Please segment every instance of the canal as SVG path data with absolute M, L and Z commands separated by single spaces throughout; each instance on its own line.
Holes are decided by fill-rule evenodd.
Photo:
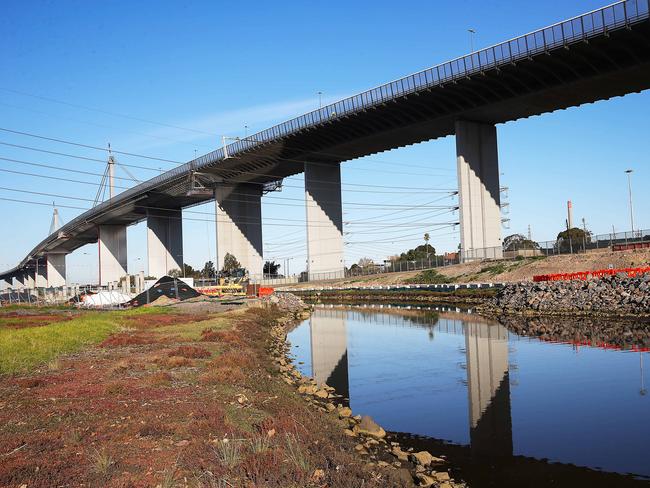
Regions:
M 405 446 L 445 456 L 454 468 L 452 473 L 473 487 L 622 486 L 648 486 L 650 482 L 650 395 L 646 395 L 643 373 L 644 360 L 650 362 L 647 352 L 542 341 L 517 335 L 495 321 L 459 309 L 316 305 L 313 315 L 289 333 L 294 359 L 301 372 L 333 387 L 347 398 L 354 414 L 369 415 Z

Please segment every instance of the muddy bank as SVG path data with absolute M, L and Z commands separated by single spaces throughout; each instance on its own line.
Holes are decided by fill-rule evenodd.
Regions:
M 303 292 L 297 291 L 292 292 L 307 302 L 340 303 L 365 303 L 370 302 L 392 304 L 420 304 L 469 305 L 483 304 L 494 298 L 497 292 L 492 289 L 461 289 L 451 292 L 434 291 L 417 289 L 409 290 L 365 290 L 344 289 L 338 290 L 307 291 Z

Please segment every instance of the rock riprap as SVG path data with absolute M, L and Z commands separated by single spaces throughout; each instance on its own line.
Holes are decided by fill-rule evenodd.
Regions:
M 629 278 L 625 275 L 619 275 L 584 281 L 524 282 L 506 284 L 492 301 L 493 306 L 504 311 L 524 312 L 529 310 L 547 313 L 561 313 L 572 312 L 606 314 L 650 315 L 650 273 L 639 277 Z

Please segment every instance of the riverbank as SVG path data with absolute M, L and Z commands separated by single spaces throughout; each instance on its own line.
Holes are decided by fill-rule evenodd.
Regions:
M 650 319 L 650 273 L 633 278 L 622 276 L 609 276 L 597 279 L 544 282 L 524 282 L 506 283 L 494 288 L 461 288 L 449 291 L 442 291 L 420 288 L 413 288 L 381 289 L 347 288 L 311 290 L 297 290 L 292 292 L 310 302 L 317 303 L 374 303 L 416 305 L 427 304 L 448 305 L 462 307 L 474 307 L 483 314 L 494 316 L 520 315 L 529 316 L 563 316 L 606 317 L 621 319 Z
M 452 291 L 433 291 L 422 289 L 379 290 L 355 289 L 349 289 L 309 291 L 296 290 L 291 292 L 309 302 L 338 303 L 362 303 L 366 302 L 405 304 L 438 304 L 464 306 L 483 304 L 495 297 L 498 291 L 494 289 L 479 289 L 469 288 Z
M 270 333 L 279 321 L 289 325 L 299 311 L 289 313 L 272 306 L 220 311 L 204 311 L 200 314 L 185 313 L 171 307 L 152 307 L 145 312 L 108 312 L 113 329 L 95 344 L 85 343 L 71 351 L 62 349 L 46 359 L 0 375 L 0 486 L 49 487 L 53 486 L 162 487 L 269 486 L 301 487 L 412 486 L 412 478 L 394 467 L 368 463 L 355 449 L 360 441 L 345 434 L 338 417 L 321 413 L 317 406 L 304 400 L 292 385 L 288 384 L 268 353 Z M 28 327 L 15 328 L 0 315 L 0 328 L 28 334 L 37 328 L 55 335 L 61 321 L 31 322 Z
M 282 288 L 291 291 L 318 286 L 328 286 L 341 287 L 393 285 L 415 283 L 441 283 L 511 282 L 532 281 L 534 275 L 588 271 L 611 268 L 623 268 L 643 266 L 650 263 L 650 249 L 643 249 L 623 251 L 612 251 L 608 248 L 580 254 L 573 254 L 527 257 L 512 259 L 478 261 L 438 267 L 427 271 L 408 271 L 356 276 L 320 282 L 310 282 L 288 285 Z M 437 281 L 428 281 L 432 276 L 428 271 L 434 271 Z
M 584 315 L 622 317 L 650 317 L 650 273 L 631 279 L 624 274 L 620 276 L 607 276 L 599 279 L 558 281 L 534 283 L 526 282 L 506 284 L 486 305 L 505 314 L 518 313 L 544 315 Z

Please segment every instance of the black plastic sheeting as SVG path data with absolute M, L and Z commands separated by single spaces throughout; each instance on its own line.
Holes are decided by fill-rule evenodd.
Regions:
M 128 304 L 136 307 L 152 303 L 163 295 L 171 299 L 176 299 L 182 301 L 202 295 L 184 282 L 179 279 L 168 276 L 164 276 L 148 289 L 138 295 L 129 302 Z

